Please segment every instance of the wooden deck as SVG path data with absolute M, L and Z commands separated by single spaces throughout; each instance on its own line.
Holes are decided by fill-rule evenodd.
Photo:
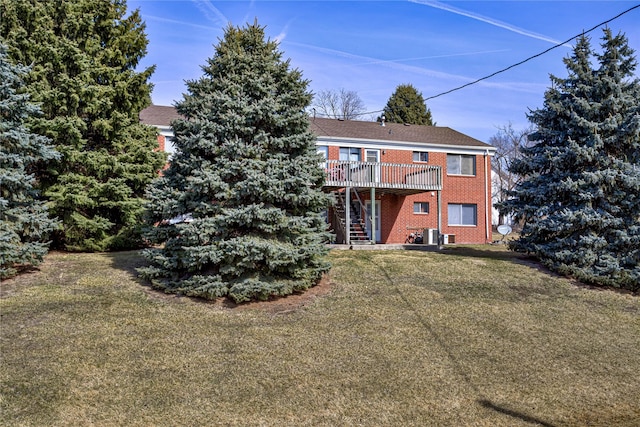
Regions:
M 383 193 L 406 194 L 413 194 L 428 191 L 437 191 L 442 189 L 442 171 L 440 166 L 416 164 L 404 164 L 369 162 L 327 160 L 325 164 L 326 177 L 324 189 L 328 191 L 333 191 L 340 188 L 350 187 L 355 188 L 374 188 Z

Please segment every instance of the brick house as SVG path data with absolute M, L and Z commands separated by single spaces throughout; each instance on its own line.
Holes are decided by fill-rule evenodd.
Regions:
M 424 243 L 436 244 L 439 235 L 444 243 L 491 243 L 491 157 L 495 151 L 494 147 L 446 127 L 425 126 L 317 118 L 310 118 L 311 129 L 317 136 L 318 151 L 323 154 L 326 160 L 324 167 L 327 174 L 324 190 L 332 194 L 334 203 L 327 211 L 327 219 L 336 235 L 336 243 L 373 243 L 374 234 L 376 244 L 404 243 L 410 234 L 425 231 Z M 161 149 L 172 153 L 170 121 L 179 117 L 173 107 L 151 106 L 141 112 L 141 122 L 158 127 L 158 139 Z

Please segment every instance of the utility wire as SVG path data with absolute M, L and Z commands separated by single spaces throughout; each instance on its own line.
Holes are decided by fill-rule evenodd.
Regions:
M 590 29 L 579 34 L 549 48 L 540 53 L 539 53 L 517 63 L 474 81 L 436 95 L 425 98 L 425 101 L 439 97 L 453 92 L 478 83 L 514 68 L 551 51 L 574 40 L 582 35 L 586 34 L 610 22 L 635 9 L 640 8 L 640 3 L 603 22 L 595 26 Z
M 640 4 L 637 4 L 613 17 L 594 26 L 588 30 L 584 31 L 579 34 L 572 37 L 563 42 L 557 44 L 541 52 L 512 65 L 486 76 L 460 86 L 432 96 L 423 99 L 426 101 L 460 90 L 488 79 L 516 67 L 545 54 L 576 39 L 581 36 L 589 33 L 602 26 L 611 22 L 629 12 L 635 9 L 640 8 Z M 355 116 L 360 116 L 384 112 L 384 109 L 355 114 Z

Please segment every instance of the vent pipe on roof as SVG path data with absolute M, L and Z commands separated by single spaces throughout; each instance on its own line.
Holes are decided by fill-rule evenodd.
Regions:
M 384 114 L 381 117 L 381 126 L 385 127 L 383 126 L 385 126 L 385 122 L 386 118 Z

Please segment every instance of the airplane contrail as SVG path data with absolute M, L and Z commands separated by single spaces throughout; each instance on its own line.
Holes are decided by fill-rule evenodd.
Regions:
M 213 4 L 210 0 L 192 0 L 193 2 L 209 21 L 211 21 L 220 26 L 223 27 L 227 25 L 229 21 L 224 14 L 221 13 Z
M 426 6 L 443 10 L 495 26 L 521 35 L 555 44 L 559 44 L 562 42 L 550 37 L 520 28 L 510 24 L 488 17 L 451 6 L 438 1 L 424 0 L 409 0 L 410 2 Z M 564 46 L 571 47 L 570 45 L 566 45 Z

